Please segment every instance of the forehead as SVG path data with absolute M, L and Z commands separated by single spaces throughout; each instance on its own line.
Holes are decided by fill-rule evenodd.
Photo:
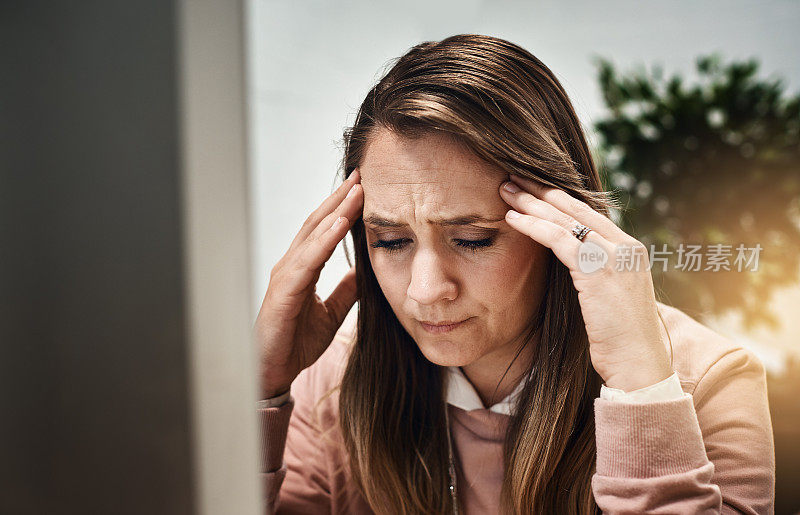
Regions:
M 397 217 L 410 215 L 431 216 L 477 214 L 502 217 L 506 209 L 497 189 L 507 176 L 504 172 L 477 157 L 462 144 L 442 133 L 431 133 L 412 139 L 404 137 L 385 129 L 380 129 L 371 136 L 360 169 L 365 198 L 364 215 L 377 214 Z

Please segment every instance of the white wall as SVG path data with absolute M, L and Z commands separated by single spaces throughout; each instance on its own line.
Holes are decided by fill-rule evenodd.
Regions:
M 626 69 L 638 63 L 663 63 L 666 72 L 692 72 L 695 56 L 720 50 L 725 58 L 759 58 L 763 70 L 783 75 L 794 92 L 800 85 L 800 30 L 800 3 L 774 0 L 757 2 L 727 1 L 701 2 L 690 0 L 663 2 L 608 1 L 563 1 L 553 2 L 473 1 L 379 3 L 362 0 L 343 2 L 313 2 L 250 0 L 251 76 L 252 197 L 254 222 L 253 309 L 255 314 L 263 297 L 271 268 L 283 254 L 305 218 L 331 192 L 341 153 L 339 146 L 342 128 L 353 121 L 358 105 L 390 59 L 399 56 L 415 43 L 467 32 L 495 35 L 522 45 L 549 66 L 561 80 L 586 127 L 604 113 L 591 57 L 601 54 Z M 347 268 L 341 247 L 323 271 L 318 290 L 323 297 L 329 293 Z

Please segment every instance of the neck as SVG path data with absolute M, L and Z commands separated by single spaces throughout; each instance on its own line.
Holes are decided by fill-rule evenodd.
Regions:
M 488 408 L 503 399 L 513 391 L 529 370 L 533 359 L 533 355 L 537 342 L 536 340 L 530 342 L 520 351 L 518 356 L 514 359 L 520 343 L 517 339 L 489 353 L 474 362 L 460 367 L 477 392 L 483 404 L 484 408 Z

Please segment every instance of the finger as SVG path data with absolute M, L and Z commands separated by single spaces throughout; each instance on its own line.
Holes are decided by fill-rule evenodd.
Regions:
M 573 234 L 564 228 L 550 221 L 513 210 L 509 210 L 506 214 L 506 222 L 515 229 L 533 239 L 539 243 L 551 249 L 558 259 L 571 270 L 578 270 L 578 254 L 581 243 Z
M 355 267 L 351 267 L 325 301 L 324 304 L 332 314 L 337 328 L 341 326 L 350 310 L 357 300 L 357 295 L 356 272 Z
M 307 237 L 305 242 L 301 242 L 297 248 L 302 250 L 312 241 L 316 239 L 328 229 L 333 223 L 333 221 L 339 217 L 343 216 L 350 220 L 354 220 L 359 217 L 363 208 L 363 187 L 359 184 L 354 184 L 342 202 L 328 215 L 324 218 L 321 222 Z
M 357 219 L 361 214 L 364 207 L 363 194 L 363 190 L 360 184 L 354 184 L 340 206 L 332 213 L 325 217 L 304 242 L 299 245 L 295 251 L 294 255 L 306 253 L 309 245 L 327 232 L 328 228 L 332 226 L 338 218 L 345 217 L 348 221 Z M 317 269 L 314 276 L 311 281 L 315 286 L 324 267 L 327 259 Z M 339 239 L 339 242 L 347 233 L 348 228 Z M 289 259 L 293 259 L 293 255 L 289 255 Z
M 501 196 L 512 208 L 518 212 L 529 215 L 552 222 L 567 230 L 574 236 L 572 230 L 580 222 L 569 214 L 564 212 L 553 205 L 533 195 L 522 189 L 515 182 L 506 182 L 500 187 Z M 586 235 L 582 241 L 591 241 L 608 250 L 611 246 L 607 240 L 593 229 Z
M 354 184 L 360 182 L 360 173 L 357 167 L 345 181 L 310 214 L 306 219 L 290 245 L 289 250 L 290 252 L 306 240 L 311 233 L 322 223 L 324 219 L 334 211 L 342 202 Z
M 616 243 L 628 239 L 628 235 L 606 216 L 592 208 L 584 202 L 575 198 L 562 189 L 552 187 L 527 178 L 512 174 L 509 178 L 524 190 L 540 199 L 549 203 L 561 211 L 570 215 L 577 221 L 590 228 L 608 241 Z
M 308 288 L 315 284 L 321 270 L 335 250 L 338 244 L 348 232 L 351 222 L 345 217 L 337 217 L 326 231 L 304 246 L 303 250 L 292 263 L 291 269 L 287 271 L 287 275 L 284 284 L 284 296 L 291 297 L 305 294 Z

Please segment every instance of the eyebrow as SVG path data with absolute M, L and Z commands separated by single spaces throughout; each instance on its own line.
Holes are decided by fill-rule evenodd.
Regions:
M 491 223 L 505 221 L 505 217 L 497 218 L 489 218 L 476 214 L 470 214 L 451 218 L 440 218 L 428 219 L 427 222 L 431 224 L 445 226 L 457 226 L 468 225 L 476 223 Z M 381 227 L 389 227 L 396 228 L 409 226 L 409 224 L 389 219 L 375 214 L 371 214 L 363 217 L 364 222 L 373 225 Z

